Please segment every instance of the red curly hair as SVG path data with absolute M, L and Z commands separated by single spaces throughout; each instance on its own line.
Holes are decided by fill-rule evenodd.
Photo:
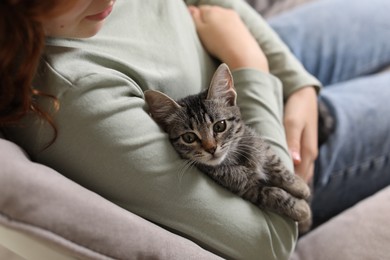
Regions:
M 32 82 L 37 69 L 44 46 L 45 40 L 45 32 L 43 26 L 43 22 L 68 10 L 76 1 L 66 0 L 1 0 L 0 5 L 0 126 L 10 125 L 16 122 L 28 113 L 32 112 L 45 120 L 54 128 L 56 137 L 57 132 L 51 116 L 39 107 L 36 101 L 36 96 L 43 96 L 52 98 L 55 110 L 58 110 L 58 103 L 56 99 L 37 90 L 33 87 Z

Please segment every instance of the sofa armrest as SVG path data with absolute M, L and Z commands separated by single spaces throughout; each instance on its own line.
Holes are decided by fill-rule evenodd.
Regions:
M 100 196 L 84 188 L 51 169 L 40 164 L 34 163 L 29 160 L 21 148 L 6 140 L 0 138 L 0 224 L 3 228 L 0 232 L 14 231 L 27 236 L 45 244 L 59 252 L 64 252 L 71 257 L 85 259 L 135 259 L 139 258 L 168 259 L 221 259 L 200 247 L 193 242 L 170 232 L 154 224 L 123 209 Z
M 67 260 L 74 260 L 77 259 L 69 255 L 67 251 L 49 244 L 45 241 L 14 229 L 0 224 L 0 245 L 24 258 L 22 259 L 36 260 L 46 259 Z M 12 259 L 16 259 L 15 255 L 8 255 L 4 256 L 1 252 L 0 256 L 4 257 L 12 257 Z M 17 258 L 18 260 L 23 258 Z M 10 258 L 3 258 L 8 259 Z

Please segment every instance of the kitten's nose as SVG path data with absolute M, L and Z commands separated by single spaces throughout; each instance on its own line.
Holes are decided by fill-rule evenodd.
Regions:
M 216 142 L 213 140 L 207 139 L 209 138 L 204 138 L 202 141 L 202 146 L 205 151 L 213 155 L 215 152 L 217 148 Z
M 214 146 L 206 149 L 205 149 L 207 152 L 213 155 L 215 153 L 216 149 L 216 147 Z

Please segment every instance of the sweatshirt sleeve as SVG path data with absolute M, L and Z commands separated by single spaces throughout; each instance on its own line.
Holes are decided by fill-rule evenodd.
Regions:
M 243 117 L 247 124 L 256 130 L 271 146 L 276 153 L 282 160 L 286 166 L 292 171 L 293 169 L 292 160 L 288 152 L 285 133 L 283 125 L 283 106 L 282 85 L 279 79 L 272 75 L 255 69 L 247 69 L 240 69 L 232 72 L 237 93 L 237 103 L 240 108 Z
M 189 5 L 216 5 L 233 9 L 237 12 L 255 38 L 267 57 L 269 63 L 270 73 L 277 77 L 282 82 L 283 99 L 285 100 L 295 91 L 306 86 L 314 86 L 318 92 L 322 84 L 314 77 L 307 72 L 299 61 L 294 56 L 280 38 L 260 15 L 250 6 L 244 0 L 184 0 Z

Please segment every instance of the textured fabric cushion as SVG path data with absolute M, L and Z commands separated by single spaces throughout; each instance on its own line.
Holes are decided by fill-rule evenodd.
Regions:
M 296 250 L 291 260 L 355 260 L 378 259 L 389 259 L 390 253 L 390 230 L 388 223 L 390 216 L 390 187 L 388 187 L 354 206 L 354 207 L 346 211 L 327 222 L 299 240 Z
M 157 226 L 115 205 L 94 193 L 67 179 L 53 170 L 42 165 L 31 162 L 19 147 L 8 141 L 0 138 L 0 224 L 29 234 L 68 251 L 77 258 L 88 259 L 136 259 L 140 258 L 167 259 L 219 259 L 218 257 L 204 250 L 194 243 Z
M 296 7 L 303 4 L 315 0 L 246 0 L 250 5 L 266 18 L 268 18 L 276 15 Z

